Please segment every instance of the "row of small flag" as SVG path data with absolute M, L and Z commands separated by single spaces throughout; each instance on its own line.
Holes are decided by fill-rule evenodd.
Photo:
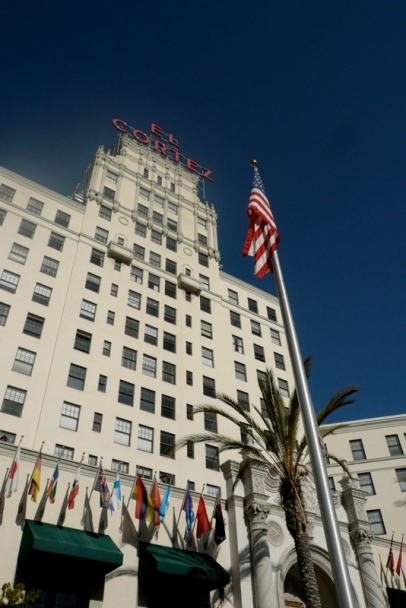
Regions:
M 396 572 L 398 585 L 399 588 L 401 574 L 403 573 L 402 566 L 402 558 L 403 546 L 404 534 L 402 536 L 396 568 L 395 567 L 395 560 L 393 551 L 392 547 L 393 543 L 394 533 L 392 533 L 391 543 L 390 546 L 386 565 L 386 569 L 391 571 L 392 578 Z M 403 574 L 405 586 L 406 586 L 406 581 Z
M 163 522 L 168 509 L 171 487 L 169 483 L 161 500 L 160 492 L 157 481 L 155 476 L 149 495 L 146 489 L 142 477 L 137 473 L 129 499 L 135 499 L 135 518 L 153 523 L 157 531 Z M 185 539 L 191 535 L 193 525 L 197 523 L 196 537 L 200 538 L 203 533 L 211 530 L 211 521 L 208 517 L 202 492 L 195 516 L 191 493 L 188 485 L 186 490 L 181 509 L 185 512 L 186 524 Z M 118 472 L 111 494 L 108 487 L 107 477 L 102 465 L 100 464 L 93 486 L 92 491 L 100 492 L 100 507 L 110 510 L 112 514 L 119 510 L 122 498 L 120 477 Z M 5 494 L 6 498 L 10 498 L 13 492 L 17 492 L 20 463 L 20 456 L 21 440 L 6 479 Z M 225 540 L 225 528 L 220 499 L 217 495 L 211 520 L 215 518 L 214 538 L 217 545 Z M 28 491 L 32 501 L 36 502 L 40 490 L 41 480 L 41 449 L 31 475 Z M 83 455 L 77 469 L 68 500 L 68 509 L 72 510 L 75 506 L 75 500 L 79 493 L 80 477 L 81 466 L 83 462 Z M 55 502 L 59 475 L 59 458 L 47 488 L 47 497 L 52 505 Z

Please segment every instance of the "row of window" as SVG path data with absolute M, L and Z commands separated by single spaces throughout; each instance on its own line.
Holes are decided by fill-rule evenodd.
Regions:
M 28 201 L 26 208 L 29 212 L 39 216 L 41 215 L 44 205 L 44 203 L 32 197 Z M 0 199 L 6 202 L 11 203 L 13 198 L 16 191 L 9 187 L 4 184 L 0 184 Z M 68 227 L 70 222 L 71 216 L 68 214 L 60 210 L 57 210 L 54 221 L 54 223 L 62 226 L 66 228 Z M 6 214 L 6 210 L 0 209 L 0 226 L 3 222 L 4 218 Z
M 399 436 L 396 434 L 386 435 L 385 437 L 388 449 L 391 456 L 403 455 L 403 450 L 400 441 Z M 366 455 L 362 440 L 361 439 L 357 439 L 349 441 L 352 454 L 354 460 L 364 460 L 367 458 Z
M 228 289 L 228 298 L 229 302 L 235 305 L 239 305 L 239 296 L 237 292 L 231 289 Z M 258 314 L 258 302 L 251 298 L 247 298 L 248 310 L 253 313 Z M 266 307 L 267 317 L 270 321 L 277 322 L 276 311 L 270 307 Z

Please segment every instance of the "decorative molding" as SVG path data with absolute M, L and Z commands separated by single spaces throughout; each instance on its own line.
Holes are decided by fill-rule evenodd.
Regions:
M 284 535 L 282 527 L 278 523 L 274 521 L 270 521 L 268 524 L 268 537 L 270 542 L 273 546 L 278 547 L 282 545 L 284 541 Z

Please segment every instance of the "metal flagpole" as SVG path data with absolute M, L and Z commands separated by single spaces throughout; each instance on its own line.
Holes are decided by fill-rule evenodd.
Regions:
M 329 485 L 321 440 L 301 356 L 300 349 L 289 304 L 285 286 L 279 262 L 277 251 L 273 251 L 272 260 L 275 281 L 292 365 L 296 388 L 301 409 L 302 416 L 317 493 L 325 533 L 338 597 L 341 608 L 355 608 L 355 606 L 347 564 L 342 544 L 334 506 Z

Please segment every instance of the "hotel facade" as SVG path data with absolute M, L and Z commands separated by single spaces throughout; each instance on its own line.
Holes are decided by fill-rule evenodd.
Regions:
M 130 129 L 124 121 L 114 121 L 120 134 L 111 152 L 99 148 L 72 196 L 67 198 L 5 169 L 0 169 L 0 442 L 0 463 L 4 477 L 0 514 L 0 537 L 9 550 L 0 556 L 1 582 L 22 583 L 42 590 L 41 606 L 156 606 L 175 593 L 177 605 L 219 606 L 224 589 L 224 606 L 251 607 L 301 605 L 293 543 L 287 533 L 276 485 L 266 472 L 252 470 L 250 480 L 232 490 L 239 454 L 220 455 L 215 444 L 191 444 L 173 454 L 171 449 L 181 437 L 210 430 L 233 436 L 235 426 L 210 414 L 193 415 L 193 406 L 213 402 L 216 391 L 228 394 L 247 408 L 261 402 L 257 379 L 270 367 L 282 394 L 288 399 L 294 384 L 278 299 L 221 271 L 215 209 L 202 196 L 201 180 L 211 179 L 211 171 L 179 153 L 179 143 L 155 124 L 148 133 Z M 336 507 L 358 606 L 384 606 L 378 559 L 386 561 L 392 530 L 396 530 L 394 549 L 399 548 L 401 532 L 395 501 L 404 491 L 406 417 L 402 416 L 352 423 L 327 441 L 329 450 L 345 457 L 360 481 L 340 484 L 341 471 L 329 464 Z M 191 488 L 195 511 L 202 491 L 210 518 L 219 493 L 226 525 L 226 540 L 217 546 L 213 533 L 184 541 L 185 517 L 182 507 L 186 486 Z M 136 473 L 141 475 L 148 490 L 156 475 L 161 495 L 171 483 L 170 507 L 159 529 L 135 519 L 131 494 Z M 316 567 L 324 606 L 337 606 L 329 561 L 314 489 L 310 483 L 307 493 Z M 93 488 L 101 464 L 107 474 L 110 490 L 119 472 L 122 494 L 120 510 L 113 514 L 100 507 L 100 493 Z M 18 490 L 7 499 L 5 480 L 20 440 L 21 452 Z M 42 456 L 41 487 L 36 503 L 26 496 L 31 474 L 40 449 Z M 373 555 L 377 575 L 369 592 L 360 555 Z M 48 502 L 45 490 L 59 459 L 59 478 L 55 503 Z M 73 509 L 67 508 L 67 500 L 81 460 L 80 490 Z M 357 553 L 353 530 L 363 530 L 367 549 Z M 258 529 L 266 553 L 257 564 Z M 363 460 L 358 441 L 366 445 Z M 367 484 L 367 474 L 374 476 L 373 486 Z

